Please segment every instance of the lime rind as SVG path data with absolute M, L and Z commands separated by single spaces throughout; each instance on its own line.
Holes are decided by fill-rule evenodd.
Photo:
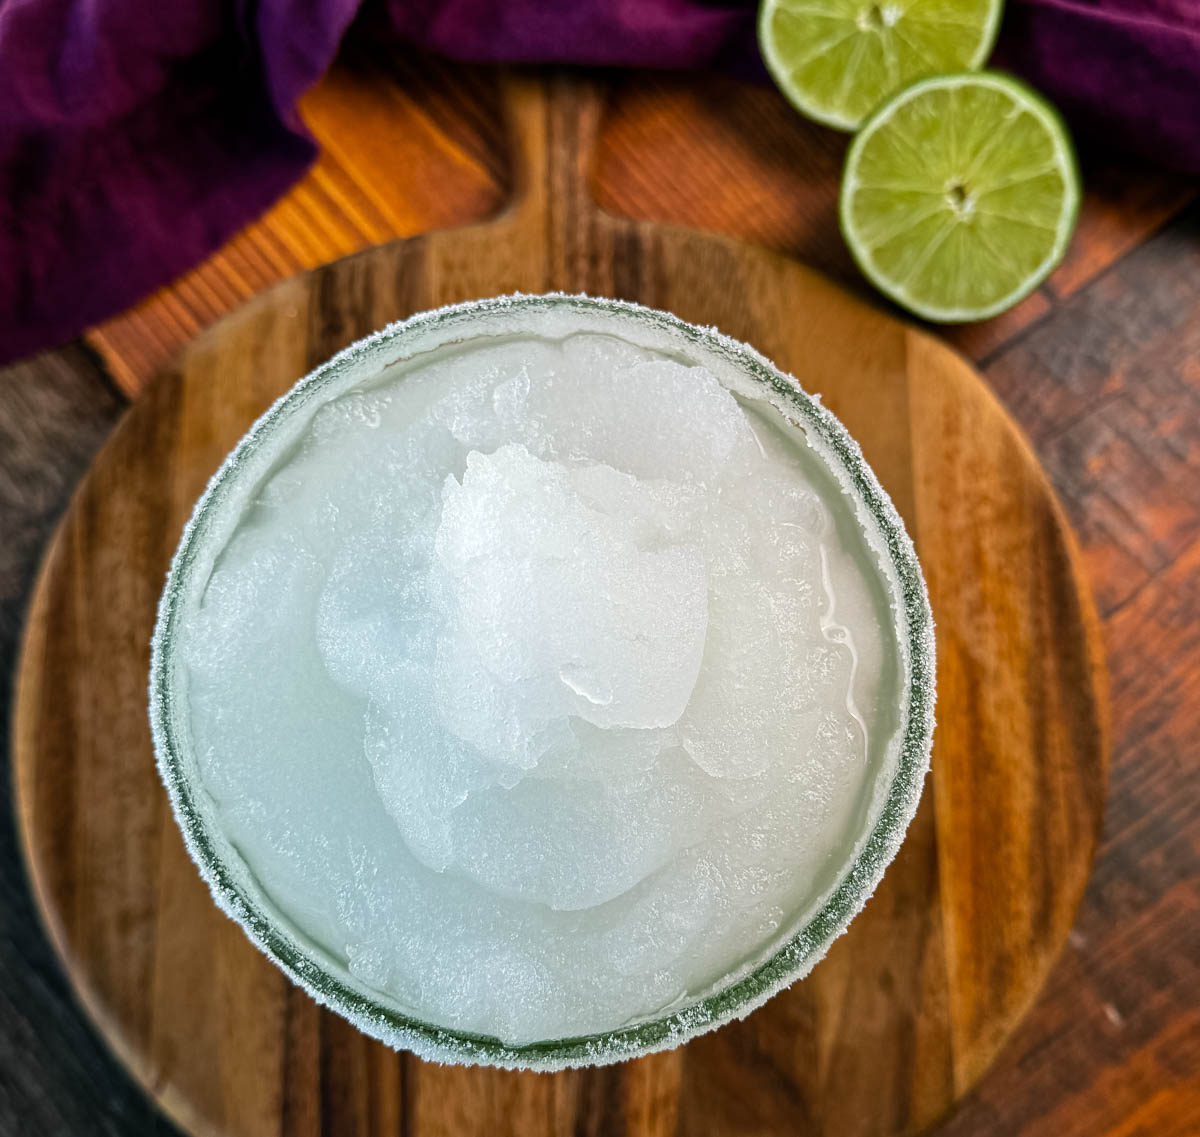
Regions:
M 937 10 L 945 6 L 945 0 L 896 0 L 867 6 L 856 0 L 763 0 L 759 10 L 757 29 L 760 51 L 771 77 L 792 106 L 807 117 L 838 130 L 854 131 L 896 91 L 922 77 L 941 73 L 979 70 L 994 49 L 1004 7 L 1003 0 L 987 3 L 985 19 L 979 24 L 942 18 Z M 908 57 L 925 55 L 926 63 L 902 72 L 890 39 L 862 28 L 860 9 L 896 11 L 900 19 L 907 15 L 918 17 L 903 33 L 892 32 L 905 43 Z M 806 45 L 808 49 L 802 59 L 786 59 L 780 51 L 773 20 L 801 14 L 815 27 L 824 20 L 827 34 Z M 877 91 L 856 113 L 846 109 L 857 68 L 862 67 L 862 54 L 876 52 L 881 57 L 880 68 L 888 73 Z M 978 38 L 971 50 L 939 58 L 922 30 L 937 27 L 977 30 Z M 822 100 L 795 79 L 796 72 L 808 66 L 821 66 L 835 74 L 842 74 L 844 85 L 835 101 Z M 857 54 L 848 59 L 836 54 L 842 48 Z
M 848 247 L 862 272 L 879 290 L 912 313 L 936 323 L 962 323 L 987 319 L 1011 308 L 1032 293 L 1062 261 L 1074 231 L 1080 207 L 1081 187 L 1078 163 L 1068 129 L 1056 109 L 1027 84 L 1003 72 L 966 72 L 924 77 L 900 90 L 869 117 L 848 148 L 839 198 L 839 222 Z M 948 306 L 927 302 L 882 268 L 859 232 L 852 211 L 859 194 L 879 191 L 899 204 L 906 189 L 928 195 L 931 186 L 915 177 L 911 188 L 899 183 L 865 186 L 857 175 L 869 146 L 880 137 L 879 131 L 901 110 L 929 91 L 983 89 L 1002 94 L 1019 110 L 1026 111 L 1042 128 L 1041 140 L 1050 150 L 1042 165 L 1005 166 L 1009 171 L 1008 182 L 995 184 L 987 191 L 990 196 L 1014 187 L 1036 185 L 1038 179 L 1053 174 L 1061 181 L 1061 193 L 1053 195 L 1056 207 L 1052 221 L 1043 211 L 1048 198 L 1038 199 L 1026 189 L 1024 202 L 1016 201 L 1012 207 L 1026 214 L 990 209 L 988 216 L 1008 229 L 1022 227 L 1052 231 L 1056 236 L 1035 266 L 1009 266 L 1020 282 L 1001 296 L 975 306 Z M 936 250 L 932 242 L 949 240 L 956 227 L 943 207 L 931 211 L 930 220 L 948 222 L 919 239 L 915 230 L 908 235 L 915 255 L 933 256 Z M 993 163 L 1006 156 L 1001 132 L 993 131 L 982 146 L 977 161 Z M 989 235 L 980 239 L 998 264 L 1013 256 L 1005 244 Z M 955 127 L 967 131 L 985 129 L 979 121 L 951 122 L 945 123 L 938 140 L 953 139 Z M 930 155 L 910 146 L 912 166 L 919 171 Z M 886 141 L 901 148 L 909 143 L 895 132 Z M 887 244 L 876 235 L 872 244 L 876 249 Z M 897 219 L 897 239 L 905 235 L 901 222 Z M 915 275 L 911 264 L 905 273 L 908 281 Z

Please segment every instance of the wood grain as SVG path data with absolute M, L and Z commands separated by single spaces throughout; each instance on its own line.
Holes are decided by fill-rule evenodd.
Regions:
M 589 200 L 586 171 L 601 112 L 595 92 L 579 81 L 524 78 L 505 86 L 518 146 L 514 206 L 491 224 L 384 245 L 291 280 L 255 299 L 195 341 L 130 411 L 88 476 L 48 559 L 31 609 L 18 692 L 15 750 L 21 821 L 38 898 L 81 998 L 140 1082 L 192 1133 L 208 1135 L 439 1133 L 753 1134 L 796 1131 L 845 1135 L 912 1134 L 943 1113 L 975 1081 L 1029 1005 L 1064 940 L 1087 876 L 1103 799 L 1106 734 L 1097 627 L 1064 519 L 1030 450 L 970 367 L 925 334 L 860 303 L 793 261 L 725 238 L 602 214 Z M 159 584 L 182 523 L 208 476 L 254 416 L 308 367 L 370 329 L 420 307 L 514 289 L 577 288 L 640 300 L 751 341 L 824 396 L 859 439 L 915 535 L 929 578 L 944 663 L 932 783 L 907 843 L 874 900 L 812 976 L 746 1019 L 678 1051 L 613 1068 L 548 1076 L 430 1066 L 380 1048 L 294 990 L 213 907 L 181 845 L 153 769 L 143 707 L 148 638 Z
M 166 1135 L 174 1131 L 130 1081 L 73 999 L 58 960 L 45 938 L 20 857 L 10 778 L 0 776 L 0 1135 L 96 1137 L 102 1134 Z M 7 754 L 10 685 L 28 594 L 34 581 L 41 553 L 79 476 L 116 421 L 124 406 L 89 353 L 75 345 L 0 370 L 0 752 Z
M 1104 835 L 1080 916 L 1040 1001 L 987 1077 L 945 1129 L 943 1137 L 1142 1137 L 1191 1137 L 1200 1132 L 1200 631 L 1200 312 L 1200 210 L 1194 207 L 1064 304 L 1060 312 L 997 356 L 986 371 L 997 391 L 1023 420 L 1078 532 L 1103 616 L 1112 683 L 1114 758 Z
M 323 149 L 314 170 L 275 206 L 204 263 L 131 309 L 87 333 L 119 385 L 132 396 L 202 329 L 271 283 L 387 239 L 480 219 L 507 198 L 511 180 L 492 71 L 414 55 L 357 30 L 326 78 L 301 101 L 301 114 Z M 836 197 L 847 137 L 802 119 L 774 88 L 725 77 L 636 73 L 616 77 L 596 151 L 593 193 L 603 209 L 616 215 L 682 224 L 750 240 L 797 257 L 864 294 L 870 294 L 841 239 L 836 220 Z M 1132 177 L 1127 158 L 1093 147 L 1082 153 L 1085 191 L 1078 231 L 1065 262 L 1046 286 L 1011 311 L 984 323 L 945 330 L 944 334 L 975 360 L 990 355 L 1135 248 L 1198 194 L 1196 184 L 1178 176 L 1139 168 Z

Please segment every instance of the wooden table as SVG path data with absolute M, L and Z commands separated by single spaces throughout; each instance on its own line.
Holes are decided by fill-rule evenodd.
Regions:
M 1115 744 L 1105 837 L 1076 930 L 1043 995 L 992 1071 L 940 1132 L 963 1137 L 1111 1135 L 1182 1137 L 1200 1132 L 1200 707 L 1188 686 L 1200 667 L 1200 211 L 1187 181 L 1085 154 L 1088 194 L 1074 250 L 1048 285 L 1008 315 L 949 337 L 978 363 L 1033 441 L 1077 528 L 1109 639 Z M 203 266 L 78 342 L 0 373 L 0 670 L 10 673 L 22 607 L 42 543 L 87 458 L 154 370 L 203 326 L 273 281 L 377 241 L 478 218 L 503 204 L 509 189 L 504 140 L 491 73 L 396 57 L 360 41 L 306 101 L 302 110 L 326 151 L 304 182 Z M 618 80 L 602 133 L 592 192 L 613 213 L 664 219 L 729 233 L 784 250 L 861 289 L 836 230 L 833 204 L 844 139 L 799 120 L 772 91 L 722 80 L 637 75 Z M 6 812 L 0 822 L 0 1134 L 144 1134 L 171 1131 L 142 1100 L 74 1008 L 34 918 Z

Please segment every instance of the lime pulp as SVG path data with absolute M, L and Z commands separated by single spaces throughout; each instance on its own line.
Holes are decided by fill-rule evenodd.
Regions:
M 830 126 L 853 131 L 889 95 L 921 76 L 981 68 L 991 50 L 999 24 L 1003 0 L 764 0 L 759 14 L 759 40 L 764 60 L 781 90 L 801 112 Z
M 1055 111 L 1040 96 L 1020 82 L 994 72 L 931 77 L 911 85 L 879 109 L 856 136 L 848 152 L 838 209 L 844 237 L 865 275 L 885 294 L 919 316 L 942 323 L 985 319 L 1009 308 L 1039 285 L 1062 258 L 1074 229 L 1080 195 L 1077 167 L 1069 135 Z

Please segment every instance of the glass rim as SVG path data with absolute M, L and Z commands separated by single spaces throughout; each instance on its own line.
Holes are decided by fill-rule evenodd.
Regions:
M 611 1063 L 673 1047 L 751 1012 L 784 987 L 807 975 L 870 898 L 897 852 L 919 803 L 931 751 L 935 696 L 935 654 L 932 613 L 915 549 L 894 505 L 865 460 L 858 445 L 838 419 L 795 380 L 750 346 L 665 312 L 624 301 L 558 293 L 503 296 L 421 312 L 359 340 L 301 378 L 260 417 L 226 457 L 197 502 L 173 557 L 159 605 L 151 646 L 149 718 L 158 769 L 189 852 L 218 905 L 291 980 L 367 1034 L 387 1044 L 439 1062 L 544 1070 Z M 821 457 L 879 528 L 874 548 L 891 605 L 901 672 L 897 700 L 901 717 L 892 779 L 871 828 L 857 830 L 853 853 L 804 923 L 745 975 L 734 969 L 708 993 L 675 1010 L 607 1031 L 523 1044 L 435 1025 L 397 1007 L 349 975 L 335 975 L 336 962 L 301 933 L 246 872 L 235 872 L 221 848 L 229 843 L 205 806 L 201 781 L 189 775 L 190 735 L 186 725 L 187 697 L 176 692 L 174 647 L 179 613 L 215 513 L 237 483 L 248 459 L 273 431 L 356 365 L 371 362 L 380 351 L 425 332 L 452 333 L 439 343 L 454 343 L 453 331 L 489 315 L 552 309 L 621 317 L 715 353 L 741 375 L 766 387 L 775 408 L 824 442 Z M 886 768 L 875 773 L 875 802 Z

